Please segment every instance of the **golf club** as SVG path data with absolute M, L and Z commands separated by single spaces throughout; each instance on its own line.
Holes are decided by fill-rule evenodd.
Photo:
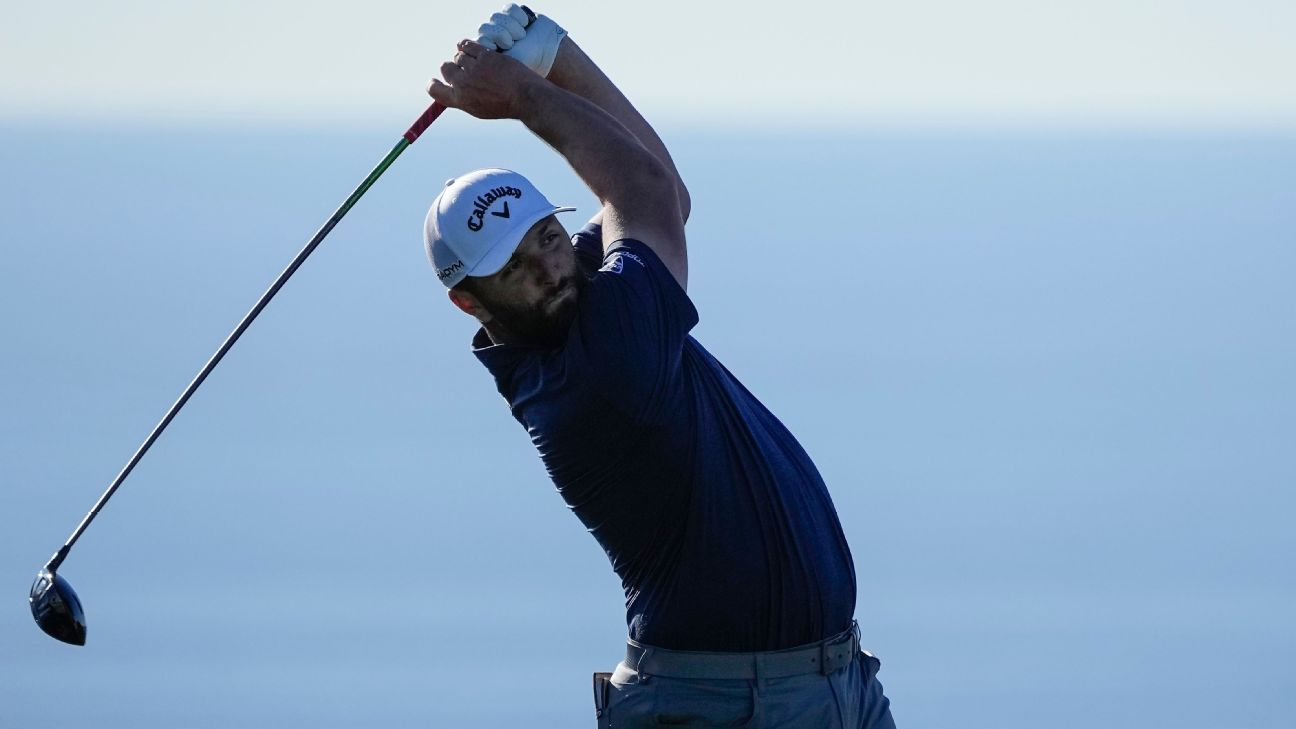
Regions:
M 62 546 L 39 572 L 31 588 L 29 599 L 33 617 L 42 630 L 58 640 L 75 645 L 84 645 L 86 637 L 85 617 L 79 598 L 70 585 L 57 571 L 78 539 L 151 446 L 228 351 L 279 290 L 349 210 L 407 147 L 413 143 L 446 108 L 438 103 L 432 103 L 413 124 L 385 157 L 332 215 L 261 297 L 182 393 Z

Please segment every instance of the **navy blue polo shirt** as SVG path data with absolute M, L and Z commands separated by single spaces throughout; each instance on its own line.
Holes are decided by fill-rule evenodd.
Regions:
M 580 260 L 590 277 L 564 345 L 551 349 L 495 344 L 480 330 L 473 350 L 493 375 L 515 418 L 526 428 L 561 496 L 605 551 L 624 587 L 630 638 L 643 643 L 676 650 L 751 651 L 774 650 L 817 641 L 848 628 L 857 596 L 851 554 L 823 479 L 797 440 L 727 369 L 688 334 L 699 318 L 689 297 L 649 247 L 636 240 L 619 240 L 603 254 L 599 228 L 589 225 L 572 238 Z

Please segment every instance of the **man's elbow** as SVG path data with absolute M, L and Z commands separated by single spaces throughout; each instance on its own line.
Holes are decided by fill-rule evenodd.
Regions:
M 680 213 L 682 222 L 687 222 L 691 211 L 691 198 L 689 192 L 684 184 L 681 180 L 677 180 L 677 195 Z
M 645 191 L 645 196 L 652 200 L 655 208 L 661 210 L 669 210 L 673 208 L 678 211 L 678 219 L 681 225 L 687 222 L 691 207 L 691 199 L 687 189 L 676 173 L 664 165 L 657 165 L 646 183 L 648 190 Z
M 627 198 L 623 204 L 623 208 L 641 207 L 647 210 L 661 210 L 677 206 L 682 214 L 681 219 L 686 219 L 687 215 L 684 211 L 688 203 L 688 196 L 675 174 L 653 156 L 645 153 L 645 160 L 633 167 L 634 173 L 623 178 L 626 183 L 624 193 Z

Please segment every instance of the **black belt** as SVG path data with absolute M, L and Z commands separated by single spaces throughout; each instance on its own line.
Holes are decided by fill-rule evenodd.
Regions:
M 816 643 L 777 651 L 749 653 L 680 651 L 663 649 L 628 641 L 625 663 L 627 667 L 635 669 L 642 680 L 652 676 L 699 679 L 745 679 L 776 678 L 815 673 L 826 675 L 849 665 L 860 651 L 857 625 L 853 620 L 851 627 L 839 634 Z

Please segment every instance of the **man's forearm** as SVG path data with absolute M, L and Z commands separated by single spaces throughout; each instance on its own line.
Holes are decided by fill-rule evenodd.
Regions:
M 604 246 L 630 238 L 650 247 L 683 288 L 687 286 L 687 253 L 678 177 L 659 156 L 647 148 L 622 122 L 589 100 L 547 80 L 516 59 L 494 52 L 482 45 L 467 39 L 460 41 L 455 57 L 440 66 L 442 79 L 432 79 L 427 92 L 440 103 L 483 119 L 513 118 L 520 121 L 563 156 L 601 202 Z
M 690 196 L 665 145 L 653 128 L 618 88 L 568 35 L 562 41 L 556 58 L 547 78 L 556 85 L 589 101 L 606 112 L 623 125 L 666 169 L 674 179 L 682 220 L 687 221 L 691 207 Z
M 626 218 L 655 217 L 669 204 L 672 208 L 678 200 L 677 176 L 660 157 L 646 147 L 616 118 L 593 102 L 554 84 L 539 82 L 530 86 L 525 99 L 519 106 L 518 118 L 534 133 L 562 155 L 602 203 L 617 208 Z M 674 200 L 664 200 L 663 195 L 669 195 Z

